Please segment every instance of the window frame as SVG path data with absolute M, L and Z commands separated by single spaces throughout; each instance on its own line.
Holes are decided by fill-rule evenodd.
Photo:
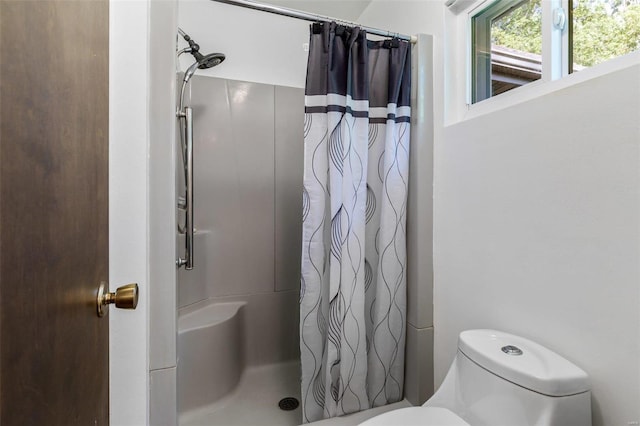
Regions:
M 492 64 L 491 51 L 492 47 L 491 38 L 491 30 L 492 22 L 509 12 L 516 9 L 529 0 L 502 0 L 500 1 L 493 1 L 488 4 L 477 13 L 471 16 L 471 47 L 472 51 L 471 68 L 471 103 L 476 103 L 492 97 L 492 85 L 491 80 L 492 72 Z
M 516 8 L 528 0 L 487 0 L 480 2 L 467 13 L 466 24 L 469 34 L 467 38 L 468 47 L 467 52 L 467 83 L 466 98 L 468 107 L 472 107 L 483 101 L 493 98 L 491 94 L 491 54 L 490 37 L 491 21 L 507 12 Z M 568 75 L 573 71 L 569 67 L 571 56 L 570 31 L 572 26 L 570 5 L 572 0 L 541 0 L 542 15 L 541 20 L 542 42 L 541 64 L 542 70 L 540 79 L 522 86 L 529 86 L 536 83 L 556 80 Z M 478 66 L 484 66 L 487 71 L 480 74 L 481 82 L 478 76 Z M 484 56 L 478 59 L 477 54 L 480 49 L 484 49 Z M 475 42 L 481 37 L 483 44 L 478 47 Z M 481 22 L 484 28 L 477 28 L 476 22 Z M 479 93 L 486 96 L 478 100 Z M 563 20 L 562 24 L 553 21 Z M 509 91 L 522 89 L 518 87 Z

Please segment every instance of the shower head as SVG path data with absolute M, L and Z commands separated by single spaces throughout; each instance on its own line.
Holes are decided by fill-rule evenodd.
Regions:
M 218 65 L 225 60 L 226 56 L 221 53 L 214 53 L 204 56 L 198 52 L 194 54 L 194 56 L 198 63 L 198 69 L 206 69 L 211 68 Z
M 225 55 L 221 53 L 214 53 L 207 55 L 203 55 L 198 52 L 194 52 L 196 53 L 192 53 L 197 60 L 186 70 L 183 81 L 184 81 L 185 85 L 193 75 L 197 69 L 206 69 L 211 68 L 218 65 L 226 59 Z
M 182 29 L 178 28 L 179 33 L 189 45 L 189 48 L 184 49 L 179 52 L 178 56 L 182 53 L 189 52 L 197 61 L 189 67 L 185 73 L 184 78 L 185 85 L 193 75 L 197 69 L 207 69 L 216 66 L 225 60 L 225 55 L 221 53 L 214 53 L 207 55 L 203 55 L 199 52 L 200 46 L 188 35 Z
M 181 50 L 178 54 L 178 58 L 183 53 L 190 53 L 196 60 L 185 72 L 180 97 L 179 111 L 181 112 L 183 107 L 184 94 L 187 83 L 198 69 L 207 69 L 218 65 L 226 59 L 225 55 L 221 53 L 213 53 L 206 55 L 202 55 L 199 51 L 200 47 L 190 36 L 185 33 L 182 29 L 178 28 L 178 33 L 188 42 L 189 47 Z

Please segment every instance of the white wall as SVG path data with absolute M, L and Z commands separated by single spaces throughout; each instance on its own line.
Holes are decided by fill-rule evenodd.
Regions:
M 136 310 L 132 311 L 111 308 L 109 313 L 110 331 L 110 420 L 112 425 L 144 425 L 148 423 L 148 259 L 147 231 L 149 222 L 147 208 L 147 151 L 149 135 L 148 130 L 147 98 L 148 76 L 148 1 L 110 1 L 109 112 L 109 224 L 110 288 L 113 292 L 118 286 L 132 282 L 139 283 L 140 299 Z
M 338 17 L 350 21 L 356 21 L 363 11 L 369 4 L 371 0 L 350 0 L 346 1 L 334 0 L 265 0 L 262 3 L 298 10 L 302 10 L 311 13 L 332 17 Z
M 214 52 L 224 53 L 227 57 L 221 65 L 207 70 L 199 70 L 196 74 L 246 81 L 294 87 L 304 87 L 306 76 L 307 54 L 302 45 L 309 42 L 309 22 L 206 0 L 180 0 L 179 5 L 179 26 L 199 44 L 201 53 L 206 54 Z M 180 69 L 184 70 L 195 61 L 188 53 L 180 56 Z M 189 46 L 181 37 L 177 44 L 181 48 Z
M 175 167 L 177 146 L 175 138 L 176 130 L 176 61 L 175 46 L 177 22 L 177 0 L 154 0 L 149 3 L 149 98 L 148 190 L 149 204 L 148 208 L 149 284 L 149 425 L 171 425 L 177 423 L 176 370 L 177 359 L 176 342 L 177 305 L 175 228 L 176 224 Z
M 175 150 L 173 136 L 175 132 L 175 36 L 177 1 L 114 1 L 110 3 L 110 220 L 110 279 L 112 291 L 124 283 L 137 282 L 140 290 L 139 304 L 134 312 L 110 308 L 110 423 L 117 426 L 155 424 L 176 424 L 175 377 L 176 349 L 175 223 L 174 174 Z
M 222 65 L 206 70 L 199 70 L 197 75 L 206 75 L 229 79 L 304 88 L 306 78 L 307 52 L 303 45 L 309 42 L 309 22 L 206 0 L 179 0 L 179 26 L 200 45 L 202 53 L 220 52 L 227 55 L 227 59 Z M 275 0 L 264 2 L 351 21 L 361 22 L 358 16 L 368 2 L 364 0 L 337 1 L 331 0 Z M 180 70 L 184 71 L 193 61 L 193 56 L 184 53 L 180 59 Z M 420 16 L 413 18 L 414 28 L 425 28 Z M 440 22 L 427 8 L 428 22 Z M 439 1 L 425 1 L 418 2 L 426 4 L 432 3 L 441 9 Z M 181 37 L 177 44 L 181 48 L 186 47 L 187 43 Z M 414 33 L 421 32 L 416 29 Z
M 435 384 L 439 386 L 454 356 L 458 332 L 466 328 L 494 327 L 526 336 L 550 347 L 584 368 L 593 378 L 594 425 L 626 424 L 639 420 L 640 380 L 640 274 L 638 265 L 640 238 L 639 200 L 640 178 L 640 71 L 638 65 L 628 68 L 625 64 L 638 63 L 639 54 L 577 74 L 570 78 L 507 94 L 471 111 L 464 104 L 466 21 L 444 10 L 441 0 L 373 1 L 358 20 L 363 24 L 411 34 L 421 32 L 434 35 L 434 104 L 435 168 L 434 266 Z
M 455 354 L 458 332 L 473 328 L 495 328 L 530 338 L 556 351 L 587 371 L 592 378 L 594 425 L 625 425 L 640 421 L 640 274 L 638 264 L 640 251 L 640 59 L 634 65 L 566 87 L 564 82 L 554 82 L 559 89 L 525 102 L 447 127 L 442 141 L 437 145 L 435 163 L 435 223 L 434 234 L 435 264 L 436 384 L 441 382 Z

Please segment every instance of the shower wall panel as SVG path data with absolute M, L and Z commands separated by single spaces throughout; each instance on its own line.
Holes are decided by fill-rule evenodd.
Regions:
M 191 95 L 191 104 L 194 110 L 194 140 L 195 198 L 194 221 L 196 228 L 209 232 L 205 264 L 198 266 L 206 269 L 210 287 L 207 296 L 213 297 L 274 291 L 274 86 L 202 77 L 196 77 L 192 80 Z
M 275 246 L 275 290 L 299 290 L 301 261 L 302 215 L 302 196 L 304 156 L 303 136 L 304 116 L 304 89 L 275 86 Z
M 195 227 L 195 268 L 191 271 L 179 270 L 179 308 L 207 300 L 219 302 L 246 301 L 246 323 L 241 337 L 246 347 L 245 362 L 250 365 L 268 364 L 298 357 L 298 328 L 303 167 L 304 90 L 300 89 L 198 76 L 194 76 L 185 103 L 194 109 Z M 184 247 L 184 238 L 178 236 L 178 247 Z

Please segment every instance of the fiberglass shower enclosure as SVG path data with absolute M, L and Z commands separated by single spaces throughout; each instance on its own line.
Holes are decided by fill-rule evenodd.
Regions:
M 178 154 L 178 196 L 187 190 L 180 203 L 178 247 L 187 249 L 182 264 L 186 267 L 190 258 L 194 269 L 180 268 L 178 276 L 179 317 L 178 326 L 178 405 L 181 424 L 301 424 L 300 409 L 295 407 L 299 398 L 298 317 L 302 174 L 303 89 L 197 76 L 198 57 L 195 61 L 178 80 L 184 115 L 178 117 L 187 126 L 181 126 L 179 135 L 186 143 L 178 149 L 186 153 L 184 162 Z M 192 244 L 187 242 L 190 222 L 196 226 Z M 293 410 L 281 410 L 277 404 L 286 398 L 282 405 Z M 183 221 L 192 214 L 194 222 Z
M 182 414 L 188 414 L 211 405 L 238 389 L 259 386 L 258 382 L 284 386 L 282 377 L 288 377 L 289 388 L 282 391 L 265 390 L 253 403 L 254 411 L 260 401 L 273 397 L 270 406 L 276 409 L 280 399 L 299 393 L 298 306 L 298 281 L 301 219 L 299 215 L 301 198 L 294 196 L 297 187 L 301 188 L 302 163 L 290 162 L 289 167 L 275 168 L 275 163 L 302 155 L 302 145 L 297 152 L 283 151 L 302 130 L 302 90 L 269 85 L 195 76 L 192 80 L 191 100 L 194 107 L 194 126 L 195 234 L 195 268 L 190 271 L 181 268 L 179 275 L 178 393 Z M 227 424 L 224 417 L 207 417 L 206 424 Z M 299 126 L 288 125 L 291 117 L 300 118 Z M 239 416 L 241 409 L 229 415 Z

